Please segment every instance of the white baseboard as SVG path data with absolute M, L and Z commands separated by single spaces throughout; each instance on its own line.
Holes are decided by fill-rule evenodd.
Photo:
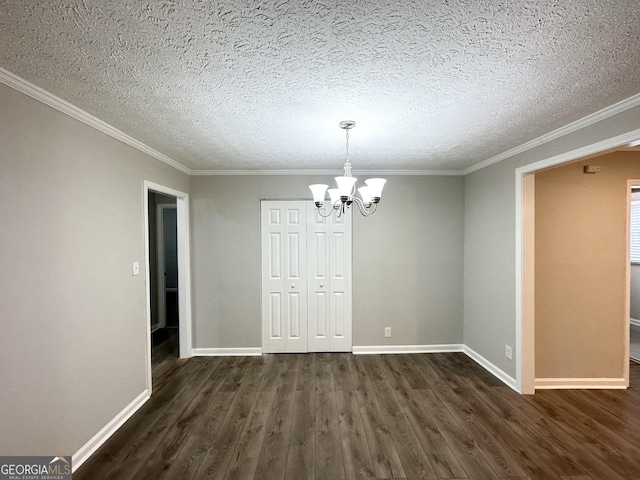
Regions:
M 119 413 L 106 425 L 84 445 L 72 455 L 72 473 L 76 471 L 89 457 L 135 413 L 150 397 L 150 390 L 145 390 Z
M 468 346 L 464 345 L 464 353 L 469 357 L 504 383 L 517 392 L 517 387 L 516 380 L 484 357 Z
M 537 378 L 535 381 L 535 390 L 544 389 L 626 389 L 627 385 L 624 378 Z
M 640 326 L 640 319 L 630 318 L 630 323 L 631 325 Z
M 391 354 L 414 353 L 427 353 L 450 352 L 463 352 L 463 345 L 459 344 L 443 344 L 439 345 L 394 345 L 372 346 L 352 346 L 352 354 Z
M 259 356 L 263 353 L 261 347 L 239 347 L 237 348 L 196 348 L 192 349 L 193 356 Z

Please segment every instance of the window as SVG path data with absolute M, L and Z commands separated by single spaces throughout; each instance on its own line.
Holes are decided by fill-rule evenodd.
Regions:
M 630 258 L 632 263 L 640 263 L 640 199 L 636 199 L 631 201 L 630 228 L 631 234 L 630 247 Z

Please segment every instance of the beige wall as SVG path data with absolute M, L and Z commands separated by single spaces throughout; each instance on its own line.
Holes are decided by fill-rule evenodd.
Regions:
M 463 176 L 390 176 L 378 212 L 367 219 L 354 214 L 353 239 L 353 345 L 435 344 L 462 343 L 462 312 Z M 334 179 L 315 176 L 195 176 L 191 178 L 194 348 L 228 347 L 261 347 L 261 326 L 260 199 L 291 199 L 310 198 L 309 183 L 331 183 Z M 392 338 L 384 339 L 384 326 L 392 326 Z
M 146 389 L 145 350 L 147 329 L 144 268 L 139 276 L 132 276 L 132 261 L 144 266 L 143 180 L 149 180 L 187 193 L 189 186 L 188 176 L 104 134 L 4 85 L 0 85 L 0 286 L 0 455 L 36 455 L 73 454 Z
M 602 169 L 599 174 L 583 174 L 583 161 L 537 173 L 535 185 L 535 252 L 535 334 L 536 378 L 622 378 L 624 365 L 628 360 L 625 356 L 626 326 L 625 281 L 627 189 L 627 178 L 640 178 L 640 154 L 636 152 L 618 152 L 587 160 L 591 164 L 600 164 Z

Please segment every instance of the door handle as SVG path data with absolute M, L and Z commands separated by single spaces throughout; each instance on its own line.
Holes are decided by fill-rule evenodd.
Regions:
M 295 287 L 294 283 L 293 285 L 292 283 L 291 288 L 294 289 Z
M 322 284 L 321 282 L 319 286 L 321 287 L 319 288 L 321 288 L 325 287 L 324 286 L 323 282 Z

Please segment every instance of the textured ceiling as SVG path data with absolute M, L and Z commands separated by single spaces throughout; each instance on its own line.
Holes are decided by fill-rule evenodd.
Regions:
M 518 1 L 474 0 L 381 1 L 337 0 L 191 1 L 105 0 L 2 0 L 0 7 L 0 67 L 60 97 L 192 169 L 242 169 L 341 168 L 345 134 L 337 127 L 340 120 L 355 119 L 358 127 L 350 133 L 353 168 L 462 170 L 640 92 L 640 8 L 637 0 L 540 0 Z

